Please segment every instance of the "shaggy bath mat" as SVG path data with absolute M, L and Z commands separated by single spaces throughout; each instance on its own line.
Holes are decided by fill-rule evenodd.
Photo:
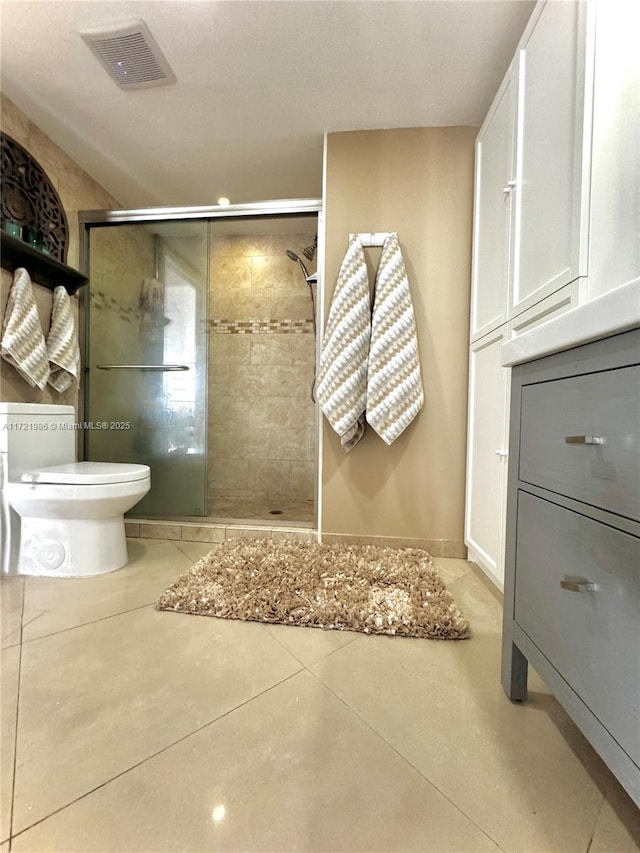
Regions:
M 445 587 L 427 552 L 415 549 L 395 549 L 364 545 L 324 544 L 286 540 L 239 540 L 224 541 L 184 573 L 163 594 L 157 604 L 158 609 L 225 618 L 437 639 L 463 639 L 469 636 L 468 624 Z

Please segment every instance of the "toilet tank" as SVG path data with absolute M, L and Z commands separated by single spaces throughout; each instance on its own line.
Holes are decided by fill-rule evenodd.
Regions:
M 31 469 L 63 464 L 76 461 L 76 420 L 74 407 L 66 405 L 57 405 L 18 403 L 0 403 L 0 448 L 3 476 L 10 481 L 20 480 L 22 473 Z

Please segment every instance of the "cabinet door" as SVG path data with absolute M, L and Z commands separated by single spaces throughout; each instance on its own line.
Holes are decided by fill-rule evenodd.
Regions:
M 501 589 L 504 573 L 505 499 L 506 492 L 509 379 L 510 370 L 501 365 L 501 349 L 504 342 L 504 326 L 474 343 L 470 351 L 469 408 L 465 542 L 469 550 L 469 559 L 477 563 Z
M 471 321 L 471 337 L 474 341 L 506 321 L 507 296 L 510 267 L 511 198 L 514 181 L 515 116 L 514 105 L 514 83 L 508 74 L 480 131 L 476 143 L 475 199 Z
M 540 7 L 537 17 L 519 51 L 518 136 L 513 289 L 510 298 L 510 318 L 581 275 L 579 268 L 580 230 L 583 207 L 582 190 L 582 143 L 585 37 L 584 11 L 575 0 L 567 2 L 548 2 Z
M 638 164 L 640 153 L 640 50 L 638 44 L 640 29 L 640 4 L 631 2 L 625 4 L 601 2 L 596 7 L 595 63 L 591 179 L 590 263 L 588 289 L 589 300 L 638 279 L 640 275 L 640 171 Z

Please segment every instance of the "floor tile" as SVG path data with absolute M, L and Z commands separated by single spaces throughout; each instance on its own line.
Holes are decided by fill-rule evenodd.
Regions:
M 17 705 L 18 701 L 19 670 L 20 664 L 20 646 L 15 646 L 4 650 L 0 654 L 1 677 L 0 690 L 0 722 L 1 726 L 0 751 L 0 841 L 7 839 L 10 834 L 11 808 L 13 785 Z
M 588 853 L 637 853 L 640 849 L 640 811 L 631 800 L 618 783 L 614 782 L 612 789 L 607 793 L 595 829 L 592 841 Z
M 263 625 L 262 627 L 287 649 L 302 663 L 306 666 L 315 663 L 338 649 L 362 638 L 364 635 L 350 631 L 328 630 L 316 628 L 298 626 L 278 625 Z
M 121 772 L 298 671 L 301 665 L 258 625 L 158 611 L 148 607 L 36 640 L 23 646 L 14 819 L 14 831 L 23 829 Z
M 447 586 L 453 582 L 468 574 L 472 569 L 471 565 L 466 560 L 454 558 L 433 557 L 433 561 L 435 566 L 438 570 L 443 581 Z
M 0 581 L 0 618 L 1 647 L 4 648 L 21 642 L 21 626 L 24 590 L 24 576 L 4 576 Z
M 209 553 L 212 549 L 216 547 L 216 543 L 206 542 L 183 541 L 173 543 L 188 557 L 192 564 Z
M 600 782 L 605 767 L 555 700 L 547 694 L 533 690 L 527 703 L 510 703 L 500 686 L 500 606 L 472 573 L 450 586 L 461 608 L 467 611 L 474 630 L 472 639 L 460 641 L 429 641 L 400 638 L 370 637 L 370 642 L 352 644 L 315 664 L 311 669 L 338 695 L 497 842 L 506 851 L 586 851 L 603 798 Z
M 473 636 L 481 636 L 502 637 L 502 617 L 503 607 L 499 592 L 491 584 L 486 578 L 480 577 L 476 570 L 472 569 L 462 577 L 446 582 L 447 588 L 455 600 L 459 608 L 467 615 L 470 622 Z
M 458 606 L 467 617 L 471 627 L 471 635 L 476 641 L 471 648 L 465 645 L 461 647 L 463 654 L 475 655 L 477 650 L 487 661 L 492 668 L 491 677 L 491 684 L 500 683 L 503 605 L 500 593 L 479 569 L 472 569 L 469 573 L 447 584 L 447 588 L 453 596 Z M 548 694 L 550 692 L 535 670 L 529 666 L 528 688 L 531 692 Z
M 155 602 L 163 592 L 192 562 L 175 544 L 165 540 L 136 539 L 127 541 L 130 560 L 127 566 L 114 572 L 88 578 L 59 578 L 29 577 L 25 579 L 25 606 L 23 640 L 30 640 L 120 613 Z
M 14 839 L 15 853 L 56 851 L 173 851 L 350 851 L 475 851 L 498 850 L 487 837 L 312 676 L 303 672 L 131 771 Z

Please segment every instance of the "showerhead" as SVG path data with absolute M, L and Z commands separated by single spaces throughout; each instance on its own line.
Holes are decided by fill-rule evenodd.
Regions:
M 286 254 L 291 260 L 297 262 L 300 266 L 303 272 L 306 281 L 309 276 L 307 269 L 304 263 L 297 254 L 296 254 L 291 250 L 287 249 Z

